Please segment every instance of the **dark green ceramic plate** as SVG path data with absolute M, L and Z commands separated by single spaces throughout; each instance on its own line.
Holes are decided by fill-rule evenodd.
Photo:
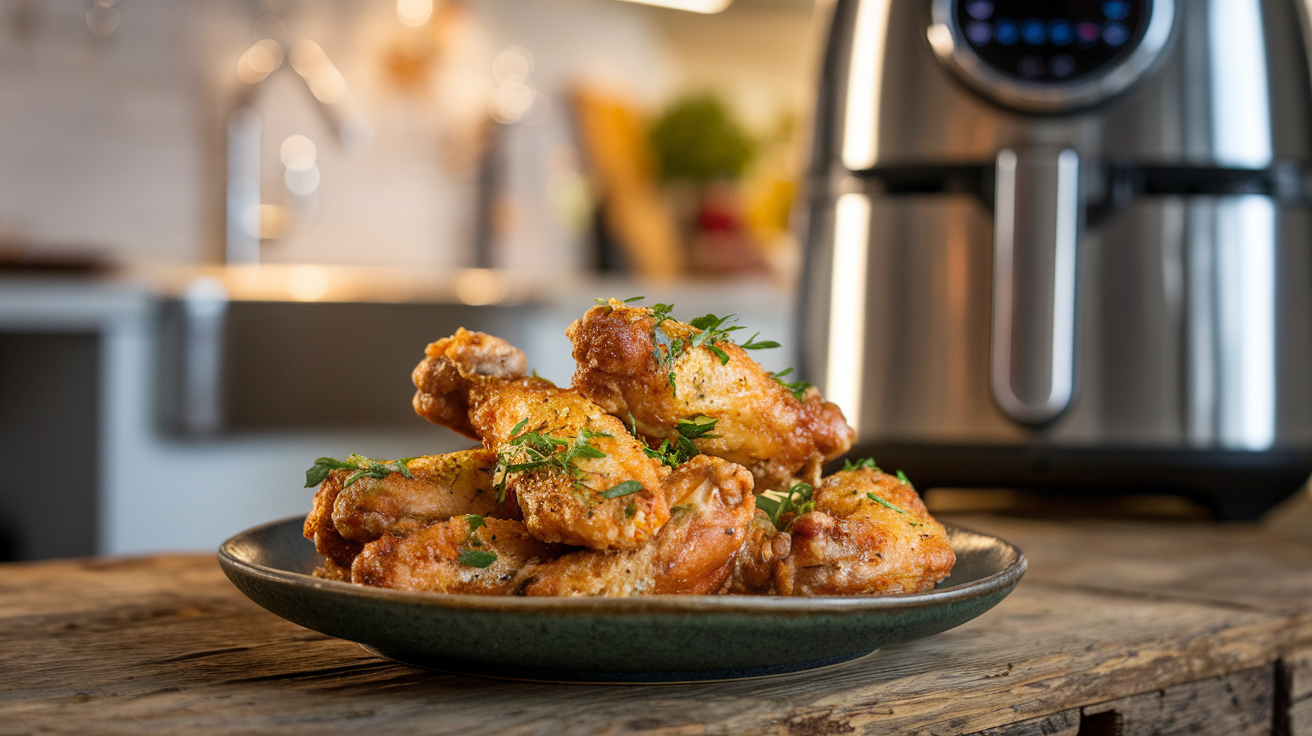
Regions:
M 301 536 L 302 518 L 275 522 L 245 531 L 222 544 L 217 557 L 228 578 L 253 601 L 279 616 L 322 633 L 361 643 L 382 656 L 420 667 L 485 676 L 567 682 L 679 682 L 763 676 L 819 668 L 864 656 L 883 646 L 929 636 L 964 623 L 992 608 L 1015 587 L 1026 569 L 1026 560 L 1018 548 L 996 538 L 947 524 L 951 543 L 958 559 L 950 578 L 929 593 L 882 597 L 800 598 L 722 596 L 655 596 L 624 598 L 548 598 L 498 597 L 406 592 L 317 579 L 310 575 L 320 560 L 311 542 Z

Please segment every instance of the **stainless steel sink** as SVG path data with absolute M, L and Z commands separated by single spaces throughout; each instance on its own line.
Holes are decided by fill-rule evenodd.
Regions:
M 492 333 L 522 345 L 530 305 L 486 306 L 440 303 L 312 302 L 210 299 L 193 296 L 163 299 L 160 304 L 160 412 L 163 425 L 171 434 L 198 435 L 264 430 L 423 426 L 411 408 L 411 371 L 422 358 L 425 345 L 462 327 Z

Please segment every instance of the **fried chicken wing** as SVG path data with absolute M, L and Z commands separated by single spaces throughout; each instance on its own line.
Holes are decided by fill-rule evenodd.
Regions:
M 467 331 L 462 327 L 453 335 L 428 345 L 425 352 L 426 357 L 413 371 L 412 378 L 417 390 L 412 402 L 416 413 L 434 423 L 445 426 L 473 439 L 481 439 L 469 420 L 471 390 L 524 377 L 527 371 L 527 361 L 523 352 L 501 339 L 483 333 Z
M 701 330 L 668 317 L 658 324 L 653 309 L 627 305 L 612 298 L 607 305 L 594 306 L 568 329 L 577 366 L 573 379 L 575 388 L 616 417 L 631 418 L 640 434 L 653 443 L 677 439 L 679 422 L 703 416 L 717 419 L 713 434 L 693 440 L 699 451 L 744 465 L 755 475 L 757 491 L 781 488 L 806 464 L 832 460 L 848 450 L 855 434 L 836 405 L 823 401 L 816 389 L 808 389 L 800 399 L 761 367 L 746 351 L 731 342 L 704 339 L 695 345 Z
M 669 506 L 661 486 L 669 470 L 645 454 L 642 444 L 628 433 L 622 423 L 573 390 L 560 389 L 543 380 L 528 379 L 503 383 L 476 403 L 470 418 L 487 445 L 506 459 L 505 488 L 516 496 L 529 530 L 541 540 L 599 549 L 633 549 L 642 546 L 669 519 Z
M 462 516 L 430 524 L 406 536 L 385 535 L 365 545 L 351 567 L 351 581 L 359 584 L 407 590 L 488 595 L 507 595 L 515 591 L 542 561 L 552 559 L 558 552 L 558 546 L 542 543 L 530 534 L 520 521 Z
M 735 556 L 730 573 L 719 593 L 735 595 L 773 594 L 775 585 L 774 579 L 775 571 L 783 559 L 787 557 L 791 549 L 791 536 L 786 532 L 781 531 L 771 522 L 769 514 L 757 509 L 748 529 L 746 539 Z
M 405 535 L 436 521 L 467 514 L 513 519 L 523 518 L 512 493 L 499 503 L 492 486 L 492 476 L 497 456 L 483 447 L 459 452 L 411 459 L 405 464 L 412 477 L 391 473 L 381 478 L 362 476 L 345 485 L 355 472 L 348 469 L 333 470 L 321 484 L 314 501 L 314 508 L 305 525 L 305 536 L 315 541 L 318 552 L 334 564 L 324 567 L 324 577 L 342 578 L 363 545 L 386 534 Z
M 910 593 L 927 591 L 948 575 L 956 559 L 942 525 L 932 518 L 910 483 L 869 467 L 835 473 L 827 478 L 814 490 L 815 510 L 798 516 L 788 525 L 793 549 L 775 571 L 775 585 L 779 595 L 833 595 Z
M 538 539 L 598 549 L 632 549 L 642 546 L 669 518 L 669 507 L 659 488 L 668 470 L 645 453 L 643 445 L 629 434 L 621 422 L 572 389 L 560 389 L 544 379 L 523 377 L 523 354 L 499 338 L 462 330 L 427 347 L 425 360 L 414 370 L 416 411 L 430 420 L 477 438 L 500 458 L 507 471 L 497 480 L 499 490 L 512 494 L 523 511 L 526 526 Z
M 681 464 L 665 481 L 664 488 L 673 505 L 671 517 L 652 541 L 637 550 L 571 552 L 537 568 L 524 593 L 534 596 L 623 596 L 643 594 L 708 594 L 720 589 L 733 570 L 736 557 L 751 526 L 755 508 L 752 477 L 744 468 L 724 460 L 702 455 Z

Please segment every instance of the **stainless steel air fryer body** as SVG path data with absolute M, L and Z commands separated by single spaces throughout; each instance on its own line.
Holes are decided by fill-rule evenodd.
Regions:
M 819 99 L 809 195 L 807 271 L 803 297 L 804 370 L 854 419 L 858 450 L 908 472 L 919 484 L 1173 490 L 1197 496 L 1229 515 L 1252 515 L 1293 491 L 1312 471 L 1312 228 L 1304 184 L 1312 127 L 1304 4 L 1291 0 L 836 0 Z

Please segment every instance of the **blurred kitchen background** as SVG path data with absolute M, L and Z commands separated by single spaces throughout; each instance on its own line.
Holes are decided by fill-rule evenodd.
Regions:
M 761 357 L 772 371 L 795 364 L 794 296 L 801 260 L 793 224 L 825 11 L 808 0 L 670 0 L 699 12 L 604 0 L 0 0 L 0 462 L 0 560 L 163 550 L 209 550 L 240 529 L 307 510 L 313 490 L 301 488 L 304 470 L 320 455 L 402 457 L 460 449 L 469 442 L 412 415 L 409 373 L 427 343 L 462 325 L 501 334 L 524 348 L 539 374 L 566 384 L 573 370 L 564 328 L 600 295 L 675 302 L 677 315 L 735 312 L 743 323 L 786 346 Z

